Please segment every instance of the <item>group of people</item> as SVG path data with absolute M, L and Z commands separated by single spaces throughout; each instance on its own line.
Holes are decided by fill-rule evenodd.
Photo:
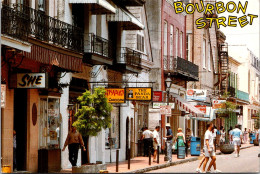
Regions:
M 207 131 L 206 131 L 204 136 L 204 140 L 203 157 L 196 170 L 197 173 L 205 172 L 207 163 L 208 163 L 210 157 L 211 159 L 211 161 L 207 169 L 207 172 L 210 172 L 212 165 L 214 169 L 214 173 L 217 173 L 222 172 L 216 168 L 216 154 L 215 156 L 216 143 L 214 143 L 214 132 L 217 132 L 217 130 L 213 123 L 209 123 L 208 125 L 207 123 Z M 235 157 L 239 157 L 241 143 L 242 143 L 243 136 L 243 132 L 239 129 L 239 125 L 236 125 L 234 129 L 229 130 L 230 138 L 230 143 L 234 145 L 235 153 Z M 225 130 L 222 126 L 220 133 L 220 141 L 221 143 L 225 142 Z M 200 168 L 203 164 L 203 168 L 201 171 Z
M 158 154 L 158 146 L 160 146 L 160 135 L 159 137 L 160 126 L 156 126 L 154 131 L 153 132 L 148 129 L 147 127 L 143 128 L 143 133 L 141 139 L 143 140 L 144 146 L 144 156 L 148 156 L 149 152 L 149 146 L 154 148 L 150 150 L 153 150 L 153 162 L 156 162 L 156 158 Z M 175 149 L 179 148 L 176 146 L 185 146 L 186 141 L 185 140 L 185 136 L 182 131 L 182 128 L 178 128 L 178 132 L 174 139 L 173 132 L 170 127 L 171 126 L 166 126 L 166 131 L 167 129 L 166 135 L 164 138 L 166 142 L 168 163 L 169 162 L 172 162 L 172 152 L 173 140 L 175 140 L 176 144 L 175 145 Z

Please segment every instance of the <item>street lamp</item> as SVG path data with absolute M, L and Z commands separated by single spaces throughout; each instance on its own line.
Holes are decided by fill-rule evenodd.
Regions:
M 165 81 L 166 85 L 167 97 L 167 105 L 169 105 L 169 94 L 172 83 L 172 81 L 170 77 L 170 73 L 168 73 L 168 76 L 166 80 Z

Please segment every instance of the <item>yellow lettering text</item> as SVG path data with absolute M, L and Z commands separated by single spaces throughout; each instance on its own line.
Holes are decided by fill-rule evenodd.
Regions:
M 248 1 L 246 1 L 244 7 L 242 5 L 240 1 L 239 0 L 237 11 L 238 14 L 240 10 L 243 12 L 244 15 L 246 12 L 247 7 L 248 3 Z
M 250 18 L 250 25 L 252 25 L 253 21 L 254 18 L 258 18 L 258 15 L 248 14 L 248 15 Z
M 245 15 L 243 16 L 238 18 L 239 23 L 242 29 L 245 25 L 246 26 L 249 22 L 247 20 L 247 16 Z
M 226 18 L 225 17 L 221 17 L 216 19 L 217 28 L 219 29 L 221 24 L 223 26 L 226 27 L 225 20 L 226 22 Z
M 236 23 L 232 23 L 237 21 L 237 17 L 235 16 L 229 16 L 228 19 L 228 26 L 232 27 L 236 27 L 238 25 Z
M 185 10 L 187 14 L 193 14 L 195 10 L 195 8 L 193 4 L 190 3 L 186 5 L 186 10 Z M 193 10 L 189 11 L 189 7 L 193 8 L 191 9 Z
M 225 10 L 224 3 L 222 2 L 218 2 L 215 4 L 216 8 L 218 14 L 223 13 L 224 13 L 226 9 Z
M 174 2 L 175 12 L 176 14 L 181 13 L 184 11 L 183 4 L 182 2 Z
M 197 3 L 195 3 L 195 5 L 197 9 L 198 12 L 201 13 L 203 12 L 205 8 L 204 5 L 203 1 L 201 0 L 200 1 L 201 9 L 200 11 L 199 4 Z
M 226 8 L 229 13 L 233 13 L 236 9 L 236 6 L 235 2 L 231 1 L 227 3 Z M 233 6 L 233 9 L 230 9 L 230 5 Z
M 205 12 L 206 15 L 208 11 L 211 15 L 212 14 L 214 13 L 212 12 L 214 9 L 214 5 L 210 4 L 207 4 Z
M 196 20 L 197 29 L 201 29 L 205 27 L 206 26 L 206 22 L 204 20 L 203 22 L 203 17 L 199 18 Z

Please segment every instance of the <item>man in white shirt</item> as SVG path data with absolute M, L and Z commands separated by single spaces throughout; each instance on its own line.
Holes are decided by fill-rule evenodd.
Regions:
M 231 141 L 233 142 L 235 150 L 235 157 L 239 157 L 240 146 L 242 141 L 242 135 L 243 135 L 241 130 L 239 129 L 239 125 L 237 125 L 236 124 L 235 129 L 232 130 L 231 137 Z
M 216 153 L 216 142 L 217 132 L 217 128 L 214 126 L 212 134 L 213 138 L 213 143 L 215 151 Z
M 213 127 L 214 129 L 213 123 L 209 123 L 208 125 L 207 123 L 207 131 L 205 132 L 204 143 L 205 160 L 203 167 L 202 173 L 203 172 L 205 172 L 205 170 L 207 163 L 208 162 L 210 157 L 211 157 L 211 161 L 208 167 L 207 172 L 209 172 L 211 167 L 212 167 L 213 164 L 215 174 L 216 173 L 220 172 L 220 171 L 216 169 L 216 157 L 214 149 L 213 137 L 212 133 Z
M 149 147 L 151 143 L 150 143 L 152 140 L 153 134 L 149 129 L 148 131 L 148 127 L 145 127 L 144 130 L 142 137 L 144 144 L 144 156 L 148 156 L 149 154 Z
M 158 152 L 157 151 L 157 146 L 159 146 L 160 142 L 159 133 L 158 133 L 160 129 L 160 126 L 156 126 L 155 130 L 153 132 L 153 143 L 154 153 L 154 157 L 153 162 L 156 162 L 156 157 Z

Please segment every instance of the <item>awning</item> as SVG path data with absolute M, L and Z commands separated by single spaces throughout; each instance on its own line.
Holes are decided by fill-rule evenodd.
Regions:
M 206 115 L 210 117 L 194 117 L 190 116 L 190 118 L 195 120 L 202 121 L 209 121 L 209 122 L 214 120 L 215 118 L 216 120 L 216 113 L 215 115 L 216 109 L 212 109 L 211 107 L 209 115 Z
M 205 114 L 193 105 L 186 100 L 180 96 L 176 94 L 172 93 L 170 93 L 170 96 L 173 97 L 174 104 L 175 102 L 177 106 L 178 104 L 179 106 L 179 108 L 184 110 L 190 113 L 192 116 L 197 117 L 204 117 Z
M 40 63 L 46 64 L 49 65 L 53 65 L 61 68 L 67 71 L 72 72 L 81 72 L 82 70 L 82 58 L 68 55 L 52 50 L 36 45 L 33 45 L 31 48 L 31 53 L 25 52 L 22 54 L 26 57 L 25 58 L 31 59 Z
M 93 6 L 92 10 L 91 8 L 93 14 L 103 14 L 116 13 L 116 8 L 113 7 L 110 3 L 105 0 L 69 0 L 69 3 L 74 4 L 92 4 Z
M 111 14 L 107 15 L 107 21 L 112 22 L 117 22 L 121 23 L 121 27 L 122 26 L 124 30 L 142 30 L 144 29 L 144 25 L 135 17 L 127 10 L 119 7 L 118 6 L 116 14 Z

